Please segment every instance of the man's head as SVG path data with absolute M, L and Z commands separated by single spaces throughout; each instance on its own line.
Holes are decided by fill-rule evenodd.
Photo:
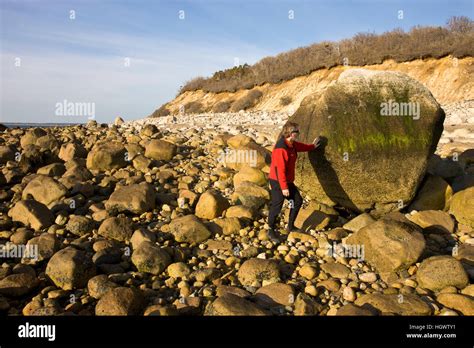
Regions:
M 299 126 L 297 123 L 293 122 L 287 122 L 283 128 L 282 133 L 283 136 L 291 141 L 295 141 L 298 139 L 299 131 Z

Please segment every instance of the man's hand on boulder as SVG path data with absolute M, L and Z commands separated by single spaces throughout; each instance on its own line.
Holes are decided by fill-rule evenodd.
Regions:
M 320 145 L 321 140 L 319 136 L 318 137 L 314 139 L 313 143 L 315 146 L 315 148 L 318 148 Z

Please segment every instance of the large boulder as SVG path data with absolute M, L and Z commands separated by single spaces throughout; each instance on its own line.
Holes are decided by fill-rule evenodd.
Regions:
M 130 240 L 133 249 L 135 250 L 144 242 L 149 242 L 154 243 L 156 240 L 156 235 L 152 232 L 147 229 L 140 228 L 136 230 L 135 230 Z
M 37 170 L 37 174 L 44 175 L 51 177 L 55 177 L 55 176 L 59 177 L 63 175 L 64 174 L 66 170 L 64 164 L 60 163 L 53 163 L 42 167 Z
M 153 243 L 147 241 L 143 241 L 133 253 L 131 259 L 133 263 L 137 268 L 139 272 L 148 273 L 155 275 L 161 274 L 167 267 L 171 262 L 171 258 L 167 252 Z
M 426 232 L 431 233 L 441 232 L 448 233 L 453 233 L 455 228 L 455 224 L 453 219 L 450 214 L 442 211 L 436 210 L 425 210 L 408 215 L 407 218 L 425 230 Z
M 127 217 L 111 217 L 104 220 L 101 224 L 98 230 L 98 234 L 109 239 L 120 241 L 129 241 L 133 234 L 133 224 L 131 219 Z
M 304 231 L 308 231 L 310 229 L 314 229 L 319 230 L 323 229 L 328 226 L 331 219 L 331 217 L 319 210 L 317 205 L 313 204 L 309 204 L 306 208 L 301 208 L 294 222 L 294 226 Z M 290 209 L 286 209 L 286 218 L 289 219 L 289 215 Z
M 243 205 L 257 210 L 263 205 L 270 199 L 270 195 L 268 190 L 252 182 L 247 181 L 243 181 L 237 186 L 233 195 L 233 199 Z
M 177 146 L 167 141 L 158 139 L 153 139 L 148 144 L 145 149 L 145 156 L 157 160 L 163 160 L 168 161 L 172 159 L 176 155 L 177 151 Z
M 150 137 L 159 132 L 158 128 L 153 124 L 148 124 L 144 126 L 141 131 L 140 134 L 147 137 Z
M 268 284 L 275 283 L 280 281 L 280 271 L 277 263 L 273 260 L 269 260 L 256 258 L 252 258 L 244 262 L 239 269 L 238 274 L 238 278 L 241 284 L 245 286 L 252 286 L 261 287 L 265 281 Z
M 261 307 L 265 308 L 269 308 L 281 306 L 292 306 L 295 301 L 295 293 L 291 285 L 286 284 L 282 283 L 273 283 L 268 285 L 264 286 L 257 290 L 255 294 L 254 299 Z
M 334 262 L 327 262 L 329 263 L 322 264 L 321 267 L 322 270 L 330 275 L 334 278 L 343 279 L 341 278 L 346 278 L 350 275 L 351 271 L 350 270 L 347 266 Z
M 83 251 L 70 247 L 66 247 L 53 255 L 49 261 L 46 268 L 46 274 L 56 286 L 61 288 L 64 290 L 72 290 L 86 287 L 88 280 L 96 275 L 96 270 L 91 258 Z
M 13 161 L 15 158 L 16 151 L 14 147 L 10 145 L 4 146 L 6 145 L 2 145 L 1 147 L 0 145 L 0 164 L 4 164 L 8 162 L 9 161 Z
M 23 174 L 27 172 L 33 171 L 44 165 L 53 161 L 54 155 L 48 151 L 44 151 L 39 147 L 35 145 L 29 145 L 21 151 L 21 156 L 15 157 L 18 162 L 19 168 L 23 168 L 22 172 Z
M 391 294 L 373 293 L 371 294 L 367 294 L 362 296 L 355 301 L 355 304 L 363 308 L 371 309 L 381 312 L 379 313 L 393 314 L 405 316 L 424 316 L 429 315 L 433 312 L 429 305 L 416 295 L 412 294 Z
M 474 245 L 465 243 L 463 243 L 457 248 L 457 252 L 454 252 L 453 255 L 456 259 L 460 261 L 468 267 L 466 268 L 474 267 Z
M 313 316 L 318 315 L 321 311 L 323 306 L 317 302 L 310 296 L 304 293 L 299 293 L 296 297 L 294 304 L 294 310 L 293 312 L 295 316 Z
M 374 310 L 372 310 L 356 306 L 350 303 L 347 304 L 339 308 L 336 314 L 338 316 L 371 316 L 375 315 Z
M 40 128 L 34 128 L 25 132 L 25 133 L 20 139 L 20 144 L 23 149 L 27 148 L 29 144 L 30 145 L 36 145 L 39 138 L 40 138 L 47 135 L 48 134 L 44 129 Z
M 135 156 L 132 161 L 134 168 L 140 171 L 145 173 L 148 172 L 148 169 L 150 165 L 152 162 L 150 159 L 140 154 L 136 156 Z
M 365 260 L 380 272 L 393 272 L 406 269 L 418 260 L 425 248 L 425 241 L 420 228 L 413 224 L 395 220 L 387 219 L 383 219 L 370 224 L 356 232 L 347 239 L 347 244 L 363 246 Z
M 267 149 L 259 145 L 251 138 L 242 134 L 238 134 L 228 139 L 227 142 L 228 147 L 226 150 L 219 153 L 217 160 L 227 167 L 235 170 L 239 170 L 244 166 L 260 169 L 271 163 L 271 154 Z
M 199 243 L 208 239 L 211 235 L 211 233 L 205 225 L 201 222 L 199 218 L 194 215 L 190 214 L 182 217 L 176 218 L 169 224 L 170 230 L 174 237 L 177 242 L 181 242 L 188 243 L 192 244 Z
M 87 181 L 93 177 L 92 173 L 86 168 L 83 166 L 78 164 L 74 164 L 71 166 L 66 166 L 67 169 L 63 176 L 60 180 L 65 186 L 69 188 L 80 182 Z M 74 160 L 69 161 L 73 162 Z
M 50 151 L 55 154 L 57 154 L 58 153 L 60 144 L 54 135 L 50 134 L 48 134 L 39 138 L 38 138 L 35 145 L 39 147 L 42 151 Z
M 54 216 L 50 210 L 43 204 L 35 200 L 31 199 L 18 201 L 9 211 L 8 215 L 13 219 L 11 220 L 20 222 L 26 226 L 38 230 L 51 226 L 54 222 Z
M 205 315 L 216 316 L 262 316 L 267 314 L 264 310 L 254 303 L 243 298 L 237 295 L 231 293 L 227 293 L 219 297 L 206 308 Z
M 60 242 L 54 234 L 44 233 L 36 237 L 31 238 L 27 243 L 27 247 L 22 259 L 22 263 L 27 264 L 36 264 L 42 261 L 50 259 L 58 250 L 60 246 Z
M 215 219 L 209 226 L 209 227 L 213 232 L 226 235 L 230 235 L 238 233 L 242 227 L 242 223 L 240 221 L 237 217 L 227 217 L 225 218 L 219 219 Z
M 9 275 L 4 278 L 0 280 L 0 295 L 3 295 L 15 297 L 19 297 L 24 295 L 32 291 L 38 286 L 39 282 L 35 275 L 31 273 L 23 272 L 24 273 L 13 274 Z
M 106 292 L 99 300 L 95 308 L 95 314 L 98 316 L 114 316 L 137 315 L 141 312 L 144 306 L 145 302 L 142 292 L 139 290 L 134 288 L 120 287 L 116 287 Z
M 449 184 L 441 177 L 428 174 L 425 178 L 425 180 L 422 184 L 415 198 L 410 205 L 409 210 L 415 210 L 419 211 L 426 210 L 444 210 L 449 207 L 449 203 L 453 193 L 453 190 Z
M 225 217 L 230 218 L 234 217 L 237 218 L 249 221 L 254 219 L 257 214 L 255 207 L 251 207 L 239 204 L 239 205 L 232 206 L 227 209 L 225 213 Z
M 124 122 L 124 121 L 121 117 L 117 116 L 114 121 L 114 125 L 119 126 L 123 124 Z
M 124 186 L 117 186 L 115 190 L 105 204 L 106 210 L 114 210 L 118 212 L 128 211 L 136 214 L 140 214 L 151 210 L 155 208 L 155 192 L 152 185 L 145 182 L 141 183 Z
M 104 295 L 110 290 L 114 288 L 118 287 L 118 285 L 108 279 L 108 276 L 104 274 L 100 274 L 93 277 L 89 280 L 87 284 L 88 294 L 96 299 L 100 299 Z
M 408 204 L 413 198 L 424 176 L 430 155 L 434 153 L 437 144 L 443 130 L 444 112 L 427 88 L 415 80 L 401 73 L 360 69 L 351 69 L 342 73 L 337 80 L 321 92 L 306 97 L 297 112 L 288 120 L 300 124 L 301 141 L 308 143 L 318 136 L 322 137 L 322 146 L 316 150 L 302 156 L 296 167 L 295 183 L 313 199 L 331 205 L 337 203 L 349 209 L 361 212 L 367 210 L 382 214 Z
M 451 202 L 450 209 L 450 213 L 455 216 L 456 220 L 461 223 L 470 226 L 474 228 L 474 187 L 471 187 L 464 190 L 460 191 L 453 195 Z
M 66 229 L 73 234 L 79 236 L 83 236 L 92 232 L 95 226 L 95 221 L 85 216 L 77 215 L 70 215 L 66 226 Z
M 343 228 L 350 231 L 355 232 L 359 231 L 361 228 L 365 227 L 370 224 L 375 222 L 376 221 L 370 214 L 364 213 L 363 213 L 352 219 L 345 224 L 344 223 Z
M 186 277 L 190 275 L 191 271 L 189 267 L 186 263 L 182 262 L 171 263 L 167 268 L 167 271 L 170 277 L 177 278 L 182 278 Z
M 423 261 L 420 266 L 417 272 L 417 278 L 418 282 L 421 287 L 435 291 L 438 291 L 449 286 L 453 286 L 461 289 L 465 287 L 469 284 L 469 278 L 460 261 L 448 255 L 443 255 L 439 256 L 433 256 Z
M 122 143 L 114 141 L 110 142 L 96 144 L 88 154 L 87 157 L 86 164 L 88 169 L 91 170 L 105 171 L 124 167 L 127 165 L 127 161 L 126 150 Z
M 66 162 L 74 158 L 84 158 L 87 156 L 87 152 L 85 148 L 80 144 L 70 142 L 72 143 L 67 143 L 62 145 L 60 149 L 58 157 L 64 161 Z
M 67 190 L 65 186 L 54 179 L 48 176 L 42 175 L 38 175 L 28 183 L 22 193 L 22 198 L 25 199 L 32 198 L 41 203 L 47 206 L 59 201 L 61 199 L 67 194 Z
M 443 293 L 437 296 L 437 301 L 446 307 L 451 308 L 465 315 L 474 316 L 474 298 L 471 296 L 467 296 L 459 294 L 447 293 Z
M 242 182 L 247 181 L 254 183 L 258 185 L 263 186 L 267 184 L 267 179 L 264 172 L 259 169 L 247 166 L 243 166 L 240 170 L 233 178 L 234 187 L 238 187 Z
M 222 214 L 230 205 L 226 198 L 217 192 L 213 190 L 208 190 L 200 196 L 200 197 L 195 210 L 195 215 L 200 218 L 212 220 L 213 219 L 221 216 Z

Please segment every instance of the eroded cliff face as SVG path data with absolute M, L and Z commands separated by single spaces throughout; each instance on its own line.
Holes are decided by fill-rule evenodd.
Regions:
M 398 63 L 393 60 L 386 60 L 383 64 L 364 66 L 364 69 L 402 72 L 419 81 L 427 87 L 441 105 L 447 105 L 468 100 L 474 99 L 474 58 L 470 57 L 459 59 L 448 56 L 441 59 L 422 59 L 402 63 Z M 361 67 L 355 66 L 340 66 L 329 69 L 322 69 L 315 71 L 308 75 L 299 77 L 277 84 L 266 84 L 255 88 L 263 92 L 263 96 L 255 106 L 247 111 L 280 111 L 292 114 L 297 109 L 304 98 L 327 87 L 330 83 L 336 80 L 343 71 Z M 166 105 L 173 115 L 179 113 L 179 107 L 193 101 L 201 102 L 206 111 L 210 111 L 214 105 L 220 102 L 234 100 L 244 97 L 249 90 L 240 90 L 236 92 L 208 93 L 198 90 L 199 91 L 186 92 L 180 95 Z M 287 105 L 281 105 L 281 97 L 291 97 L 291 102 Z

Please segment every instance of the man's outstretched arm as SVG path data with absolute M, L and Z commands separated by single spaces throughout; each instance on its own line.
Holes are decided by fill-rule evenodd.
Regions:
M 294 145 L 297 152 L 306 152 L 311 151 L 319 147 L 320 143 L 320 138 L 318 137 L 319 138 L 315 138 L 312 144 L 306 144 L 298 142 L 294 142 Z

